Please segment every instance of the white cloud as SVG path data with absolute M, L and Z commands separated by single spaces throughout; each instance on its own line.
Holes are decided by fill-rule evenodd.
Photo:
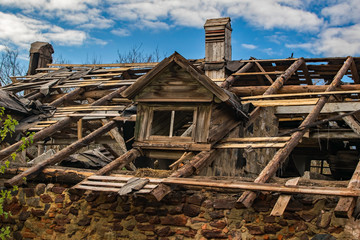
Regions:
M 284 4 L 283 5 L 283 1 L 273 0 L 258 0 L 256 1 L 248 0 L 237 1 L 237 2 L 234 6 L 228 7 L 227 12 L 234 17 L 241 17 L 248 21 L 249 23 L 261 28 L 268 29 L 278 28 L 287 29 L 293 29 L 299 31 L 318 31 L 323 23 L 323 20 L 314 13 L 304 10 L 300 8 L 291 7 Z
M 241 46 L 247 49 L 252 49 L 250 50 L 255 49 L 258 47 L 256 45 L 250 44 L 241 44 Z
M 81 31 L 73 30 L 67 30 L 57 26 L 50 24 L 46 22 L 37 20 L 30 18 L 24 16 L 19 14 L 18 15 L 0 12 L 0 33 L 0 40 L 5 42 L 14 44 L 24 49 L 28 49 L 30 43 L 36 41 L 49 41 L 58 43 L 64 45 L 77 45 L 82 44 L 86 37 L 86 33 Z
M 112 33 L 119 36 L 130 36 L 131 34 L 129 30 L 127 29 L 117 28 L 119 29 L 115 29 L 110 32 Z
M 337 26 L 350 23 L 359 23 L 360 21 L 360 5 L 358 0 L 343 0 L 338 3 L 334 5 L 326 7 L 322 9 L 321 14 L 326 17 L 328 17 L 330 21 L 329 23 L 334 26 Z
M 289 44 L 285 46 L 292 48 L 302 48 L 314 53 L 332 57 L 335 56 L 341 56 L 356 55 L 360 53 L 360 24 L 356 24 L 348 27 L 338 28 L 329 28 L 320 33 L 318 38 L 313 40 L 310 42 L 296 45 L 294 44 Z
M 109 12 L 116 18 L 128 21 L 157 21 L 164 22 L 170 19 L 176 25 L 192 27 L 202 27 L 207 18 L 213 18 L 230 15 L 233 17 L 241 17 L 247 20 L 251 24 L 267 29 L 278 28 L 295 29 L 301 31 L 313 31 L 318 30 L 323 22 L 316 14 L 302 9 L 303 5 L 300 0 L 202 0 L 197 1 L 189 0 L 152 0 L 148 1 L 142 0 L 124 0 L 120 1 L 116 0 L 107 0 L 110 4 Z

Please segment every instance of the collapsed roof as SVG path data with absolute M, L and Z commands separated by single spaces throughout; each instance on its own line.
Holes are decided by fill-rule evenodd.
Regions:
M 67 166 L 76 158 L 73 154 L 81 152 L 92 143 L 102 145 L 112 156 L 111 161 L 87 179 L 77 184 L 75 188 L 102 191 L 120 191 L 123 195 L 125 186 L 141 194 L 151 193 L 160 201 L 171 189 L 169 185 L 178 184 L 246 190 L 238 201 L 249 207 L 256 196 L 255 191 L 272 191 L 284 193 L 298 193 L 336 195 L 341 196 L 336 212 L 340 216 L 346 216 L 352 213 L 355 199 L 359 194 L 357 188 L 360 168 L 358 164 L 360 140 L 359 108 L 360 80 L 359 74 L 360 58 L 305 58 L 231 60 L 231 44 L 229 51 L 230 18 L 208 21 L 205 25 L 207 50 L 205 59 L 187 60 L 177 53 L 158 63 L 78 64 L 48 64 L 44 66 L 36 66 L 35 74 L 15 77 L 13 84 L 1 87 L 4 97 L 1 101 L 7 110 L 19 109 L 5 104 L 11 94 L 17 94 L 22 101 L 37 101 L 55 110 L 42 114 L 20 111 L 18 132 L 36 132 L 32 138 L 40 156 L 45 148 L 66 145 L 55 154 L 44 159 L 6 182 L 8 186 L 24 183 L 22 178 L 35 176 L 47 166 L 58 164 L 67 158 Z M 296 186 L 300 179 L 292 179 L 285 187 L 267 183 L 281 168 L 284 172 L 283 177 L 301 177 L 308 171 L 331 176 L 336 179 L 350 179 L 347 188 L 316 188 Z M 129 169 L 123 173 L 133 175 L 135 169 L 143 166 L 157 168 L 170 169 L 169 177 L 164 179 L 133 178 L 120 175 L 104 176 L 116 169 Z M 194 174 L 240 176 L 255 176 L 254 183 L 210 182 L 180 178 L 190 177 Z M 0 157 L 4 159 L 17 150 L 23 142 L 19 141 L 4 147 L 0 151 Z M 282 211 L 278 205 L 274 211 L 281 215 Z M 29 154 L 29 158 L 38 158 Z M 239 110 L 243 117 L 238 117 Z

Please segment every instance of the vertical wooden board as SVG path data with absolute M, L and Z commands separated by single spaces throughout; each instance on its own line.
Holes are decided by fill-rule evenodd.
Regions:
M 210 124 L 211 110 L 211 104 L 207 104 L 209 105 L 202 105 L 198 107 L 195 131 L 195 135 L 194 138 L 195 142 L 207 142 L 208 137 L 209 133 Z
M 135 140 L 139 141 L 143 141 L 146 137 L 146 134 L 149 120 L 150 108 L 149 106 L 142 104 L 140 104 L 138 105 L 136 122 L 135 133 Z
M 223 57 L 227 60 L 230 60 L 231 62 L 232 58 L 232 52 L 231 35 L 231 30 L 227 28 L 225 28 L 225 57 Z

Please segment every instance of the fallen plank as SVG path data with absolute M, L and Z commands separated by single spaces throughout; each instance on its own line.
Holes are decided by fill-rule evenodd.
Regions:
M 291 195 L 280 195 L 275 205 L 272 210 L 271 214 L 269 215 L 274 216 L 282 216 L 291 198 Z M 291 179 L 286 182 L 285 185 L 286 186 L 295 186 L 298 184 L 300 177 L 292 179 Z

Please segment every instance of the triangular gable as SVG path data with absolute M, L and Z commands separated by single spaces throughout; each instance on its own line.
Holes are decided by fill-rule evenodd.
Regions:
M 217 85 L 208 77 L 200 70 L 194 66 L 188 61 L 176 52 L 170 56 L 170 57 L 166 58 L 152 69 L 152 70 L 145 75 L 139 78 L 138 80 L 122 93 L 122 97 L 123 96 L 127 98 L 132 99 L 148 86 L 155 79 L 165 70 L 172 64 L 176 64 L 181 67 L 181 70 L 187 73 L 194 80 L 203 87 L 213 94 L 222 101 L 228 101 L 229 97 L 224 90 Z

